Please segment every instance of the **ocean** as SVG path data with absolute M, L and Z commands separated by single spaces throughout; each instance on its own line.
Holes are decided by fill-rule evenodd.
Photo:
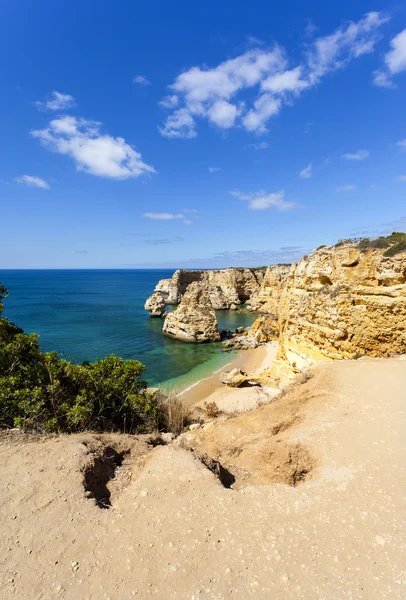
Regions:
M 28 333 L 38 332 L 41 348 L 46 351 L 55 350 L 64 358 L 76 363 L 96 360 L 111 354 L 127 359 L 139 359 L 146 367 L 145 378 L 150 386 L 160 386 L 180 390 L 209 375 L 229 362 L 236 354 L 222 352 L 220 344 L 187 344 L 161 335 L 163 319 L 150 317 L 143 307 L 146 299 L 152 292 L 159 279 L 171 277 L 175 270 L 0 270 L 0 280 L 10 292 L 4 303 L 3 316 L 14 322 Z M 252 314 L 238 314 L 234 311 L 216 311 L 220 330 L 251 325 L 255 318 Z

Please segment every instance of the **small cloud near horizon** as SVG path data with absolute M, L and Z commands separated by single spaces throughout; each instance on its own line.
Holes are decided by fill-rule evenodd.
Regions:
M 151 245 L 163 245 L 175 243 L 184 241 L 184 238 L 177 236 L 178 237 L 166 238 L 150 239 L 144 240 L 146 244 L 147 243 Z
M 221 171 L 221 167 L 208 167 L 208 169 L 210 173 L 214 173 L 220 171 Z

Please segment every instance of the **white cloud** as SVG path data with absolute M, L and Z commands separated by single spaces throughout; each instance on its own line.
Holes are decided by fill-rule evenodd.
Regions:
M 372 52 L 376 44 L 381 38 L 379 28 L 388 21 L 388 17 L 378 12 L 369 12 L 357 22 L 351 22 L 345 27 L 341 27 L 329 35 L 317 38 L 312 45 L 308 54 L 308 62 L 310 69 L 310 73 L 309 80 L 311 84 L 317 83 L 321 77 L 329 73 L 347 66 L 350 61 L 361 56 Z
M 138 75 L 133 77 L 133 83 L 137 84 L 141 86 L 146 86 L 151 85 L 151 83 L 146 77 L 141 75 Z
M 281 94 L 284 92 L 293 92 L 297 94 L 302 90 L 309 86 L 308 82 L 301 79 L 303 68 L 300 66 L 291 70 L 285 71 L 272 76 L 262 82 L 261 86 L 263 90 Z
M 158 127 L 159 132 L 165 137 L 172 138 L 190 139 L 197 136 L 194 119 L 187 109 L 183 108 L 171 114 L 167 119 L 163 127 Z
M 267 130 L 265 124 L 269 119 L 269 118 L 278 114 L 281 108 L 281 100 L 269 94 L 262 94 L 254 103 L 254 109 L 250 109 L 243 119 L 242 121 L 244 126 L 248 131 L 260 133 L 266 133 Z
M 342 155 L 342 158 L 346 160 L 362 160 L 366 159 L 369 155 L 369 152 L 366 150 L 358 150 L 357 152 L 353 153 L 347 153 Z
M 396 87 L 393 83 L 389 75 L 385 72 L 378 70 L 377 70 L 373 72 L 373 83 L 374 85 L 379 87 L 394 88 Z
M 225 61 L 213 67 L 194 66 L 177 76 L 169 87 L 171 93 L 159 103 L 166 108 L 176 109 L 158 130 L 166 137 L 189 138 L 196 136 L 196 119 L 205 119 L 222 130 L 241 125 L 249 132 L 266 133 L 269 119 L 277 115 L 285 104 L 290 104 L 305 90 L 315 85 L 327 74 L 344 67 L 352 60 L 364 54 L 371 53 L 380 37 L 379 29 L 388 19 L 381 12 L 370 12 L 358 21 L 342 26 L 329 35 L 316 38 L 307 48 L 300 64 L 292 67 L 283 48 L 276 44 L 273 48 L 269 49 L 260 44 L 236 57 Z M 252 98 L 246 98 L 250 92 Z
M 395 181 L 403 182 L 406 181 L 406 175 L 401 175 L 397 177 L 396 176 Z
M 45 189 L 50 189 L 49 185 L 46 181 L 41 178 L 35 176 L 23 175 L 14 179 L 17 183 L 23 184 L 30 187 L 35 187 Z
M 287 202 L 285 199 L 285 194 L 284 190 L 274 193 L 267 193 L 261 190 L 257 192 L 244 193 L 239 191 L 234 191 L 230 192 L 231 195 L 248 202 L 248 207 L 253 210 L 262 210 L 270 208 L 274 208 L 280 211 L 290 210 L 297 207 L 297 204 L 293 202 Z
M 310 178 L 312 175 L 312 163 L 309 163 L 304 169 L 300 171 L 299 175 L 303 178 Z
M 400 140 L 395 144 L 402 150 L 406 150 L 406 138 L 402 140 Z
M 71 108 L 75 106 L 75 98 L 68 94 L 64 94 L 54 90 L 51 94 L 49 99 L 44 101 L 37 101 L 33 104 L 40 110 L 45 111 L 49 110 L 54 111 L 60 111 L 65 110 Z
M 212 105 L 208 110 L 207 113 L 209 121 L 221 128 L 227 129 L 233 126 L 237 117 L 240 113 L 240 109 L 236 106 L 228 102 L 223 100 L 219 100 Z
M 395 87 L 392 81 L 391 77 L 400 73 L 406 70 L 406 29 L 404 29 L 390 41 L 390 50 L 386 53 L 384 58 L 385 66 L 383 69 L 374 72 L 374 84 L 381 87 Z
M 357 187 L 351 184 L 347 184 L 336 188 L 336 191 L 339 192 L 347 192 L 354 191 L 356 188 Z
M 100 133 L 100 123 L 70 116 L 64 116 L 51 121 L 46 129 L 31 131 L 31 135 L 40 140 L 45 147 L 52 151 L 69 156 L 74 160 L 77 170 L 86 172 L 101 177 L 116 179 L 126 179 L 156 172 L 153 167 L 143 162 L 141 154 L 138 152 L 121 137 L 114 137 Z
M 159 105 L 165 108 L 172 109 L 177 107 L 179 103 L 179 99 L 177 95 L 168 95 L 163 98 L 159 103 Z
M 208 167 L 208 169 L 210 173 L 214 173 L 219 171 L 222 169 L 219 167 Z

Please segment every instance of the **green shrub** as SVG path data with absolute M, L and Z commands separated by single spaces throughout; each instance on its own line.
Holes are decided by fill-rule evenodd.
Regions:
M 405 239 L 393 245 L 384 252 L 383 256 L 388 257 L 394 256 L 395 255 L 401 252 L 406 251 L 406 237 L 405 235 Z
M 146 383 L 141 377 L 146 368 L 139 361 L 122 359 L 113 355 L 93 363 L 74 364 L 59 358 L 56 352 L 41 352 L 37 334 L 26 334 L 18 327 L 4 318 L 0 318 L 0 427 L 19 427 L 47 431 L 62 431 L 71 432 L 89 429 L 100 431 L 149 432 L 159 428 L 163 416 L 157 400 L 146 391 Z M 8 293 L 0 283 L 0 315 L 3 308 L 1 301 Z

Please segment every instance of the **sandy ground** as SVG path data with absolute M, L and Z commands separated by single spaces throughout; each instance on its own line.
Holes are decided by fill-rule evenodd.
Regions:
M 215 402 L 220 410 L 226 414 L 230 414 L 254 409 L 259 405 L 270 401 L 280 391 L 273 388 L 248 387 L 236 388 L 231 388 L 221 383 L 220 378 L 221 374 L 234 368 L 239 368 L 244 371 L 251 374 L 259 373 L 269 367 L 276 356 L 278 348 L 277 342 L 272 342 L 252 350 L 241 351 L 231 364 L 209 378 L 200 382 L 181 395 L 187 407 L 195 406 L 203 408 L 205 402 L 211 403 Z
M 177 445 L 150 448 L 145 440 L 127 436 L 63 436 L 40 441 L 15 434 L 1 437 L 0 599 L 128 600 L 134 598 L 223 600 L 233 598 L 333 600 L 406 599 L 406 504 L 406 361 L 362 359 L 320 365 L 311 380 L 295 387 L 269 405 L 208 427 L 206 442 L 200 430 L 194 433 L 196 442 L 227 459 L 229 470 L 247 471 L 253 481 L 272 476 L 272 471 L 289 471 L 304 476 L 290 480 L 298 485 L 245 485 L 238 490 L 225 488 L 192 452 Z M 103 510 L 84 494 L 83 479 L 92 463 L 100 468 L 111 458 L 111 449 L 98 461 L 103 446 L 121 452 L 127 449 L 124 473 L 110 482 L 112 507 Z M 303 462 L 293 448 L 304 450 Z M 103 488 L 103 482 L 93 478 L 93 484 Z M 230 453 L 230 443 L 236 445 L 236 453 Z M 311 470 L 299 473 L 303 463 Z M 191 440 L 189 432 L 179 442 Z M 249 450 L 249 440 L 258 453 Z M 286 450 L 278 453 L 277 444 Z

